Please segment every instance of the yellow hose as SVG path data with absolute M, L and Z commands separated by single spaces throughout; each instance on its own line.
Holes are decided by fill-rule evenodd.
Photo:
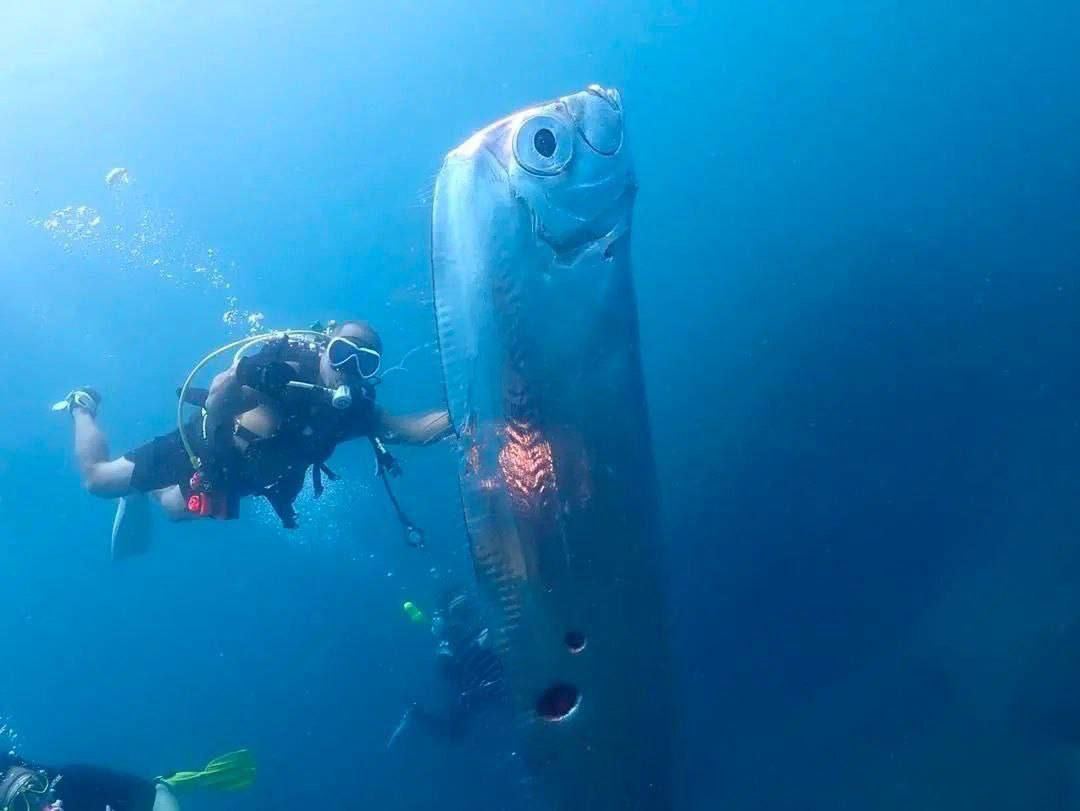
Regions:
M 201 462 L 194 452 L 184 430 L 183 413 L 187 391 L 196 375 L 209 363 L 221 355 L 233 349 L 237 349 L 237 355 L 241 354 L 251 346 L 261 342 L 296 335 L 310 335 L 325 339 L 326 333 L 314 330 L 289 330 L 285 331 L 266 333 L 241 339 L 222 346 L 207 355 L 195 365 L 185 380 L 179 392 L 177 412 L 177 422 L 180 438 L 193 467 L 198 470 Z

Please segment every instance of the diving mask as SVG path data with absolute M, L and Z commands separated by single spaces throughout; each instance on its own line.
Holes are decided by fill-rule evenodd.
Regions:
M 381 355 L 377 350 L 361 345 L 356 339 L 344 336 L 339 336 L 331 339 L 326 350 L 331 367 L 337 370 L 349 370 L 366 380 L 376 375 L 380 367 L 381 361 Z

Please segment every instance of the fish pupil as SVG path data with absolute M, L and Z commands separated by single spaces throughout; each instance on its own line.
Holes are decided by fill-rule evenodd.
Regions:
M 541 128 L 536 133 L 534 137 L 534 147 L 539 154 L 546 158 L 550 158 L 554 154 L 556 147 L 556 140 L 552 130 L 545 128 Z

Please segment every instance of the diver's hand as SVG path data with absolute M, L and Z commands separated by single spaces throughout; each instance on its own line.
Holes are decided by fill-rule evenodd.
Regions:
M 282 361 L 274 361 L 267 363 L 259 363 L 252 358 L 244 357 L 236 364 L 236 378 L 241 384 L 268 394 L 277 394 L 283 391 L 289 382 L 295 380 L 296 373 L 290 365 Z

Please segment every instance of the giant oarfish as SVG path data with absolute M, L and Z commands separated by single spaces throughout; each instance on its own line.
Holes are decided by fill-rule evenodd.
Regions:
M 636 182 L 624 131 L 622 103 L 617 91 L 596 87 L 511 115 L 483 129 L 447 155 L 437 180 L 433 199 L 432 258 L 436 318 L 448 407 L 463 450 L 459 485 L 477 580 L 495 605 L 492 637 L 506 667 L 525 756 L 541 793 L 552 808 L 603 811 L 671 808 L 672 690 L 663 595 L 662 536 L 639 346 L 637 312 L 630 264 L 630 233 Z

